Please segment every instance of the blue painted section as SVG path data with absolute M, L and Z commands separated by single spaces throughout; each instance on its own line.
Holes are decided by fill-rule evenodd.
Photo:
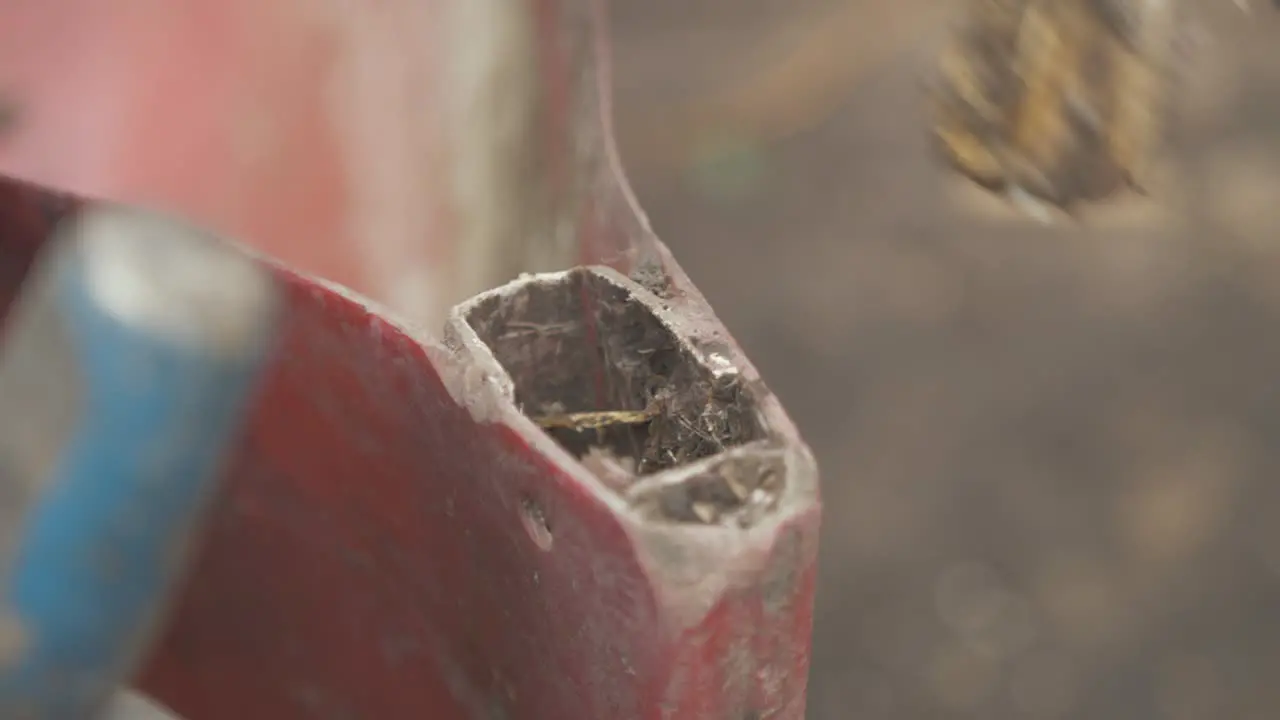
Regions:
M 127 683 L 144 653 L 188 559 L 202 513 L 211 500 L 228 444 L 236 438 L 266 354 L 265 347 L 247 347 L 242 354 L 215 358 L 122 323 L 97 307 L 82 283 L 80 264 L 71 262 L 58 279 L 59 315 L 74 343 L 85 390 L 84 413 L 35 504 L 28 509 L 5 585 L 7 608 L 20 622 L 27 642 L 18 661 L 0 669 L 0 718 L 43 720 L 85 720 L 123 681 Z

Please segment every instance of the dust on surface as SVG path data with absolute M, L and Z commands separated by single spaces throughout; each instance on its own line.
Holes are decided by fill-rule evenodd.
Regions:
M 741 528 L 751 527 L 775 507 L 785 486 L 786 468 L 780 453 L 761 452 L 723 458 L 707 470 L 676 481 L 638 482 L 627 495 L 643 517 L 695 524 L 735 526 Z
M 737 372 L 713 372 L 641 301 L 628 290 L 584 269 L 547 279 L 535 278 L 510 294 L 492 296 L 475 307 L 466 319 L 513 379 L 517 404 L 560 444 L 601 474 L 603 465 L 613 465 L 608 477 L 644 476 L 676 467 L 764 437 L 753 400 Z

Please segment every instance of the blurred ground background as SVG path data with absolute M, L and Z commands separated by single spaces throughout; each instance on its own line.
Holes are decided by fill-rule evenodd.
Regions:
M 941 175 L 928 155 L 920 96 L 929 57 L 956 0 L 613 0 L 619 142 L 638 194 L 656 227 L 790 409 L 823 464 L 826 511 L 809 717 L 823 720 L 1064 718 L 1273 720 L 1280 717 L 1280 295 L 1280 11 L 1259 1 L 1251 17 L 1227 0 L 1191 2 L 1191 71 L 1166 171 L 1150 202 L 1130 201 L 1086 215 L 1082 227 L 1043 228 L 1016 218 Z M 776 74 L 755 71 L 791 56 Z

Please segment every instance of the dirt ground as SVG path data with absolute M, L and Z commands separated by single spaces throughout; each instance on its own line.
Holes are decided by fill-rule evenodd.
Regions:
M 1039 227 L 980 200 L 943 176 L 928 155 L 920 99 L 929 53 L 955 0 L 613 0 L 619 129 L 625 162 L 652 221 L 795 417 L 822 462 L 826 508 L 809 717 L 823 720 L 1063 718 L 1273 720 L 1280 711 L 1280 409 L 1280 11 L 1261 1 L 1249 16 L 1228 0 L 1191 0 L 1191 71 L 1164 177 L 1149 201 L 1132 200 L 1085 216 L 1080 226 Z M 785 73 L 760 80 L 713 110 L 683 110 L 697 98 L 744 81 L 779 45 L 804 50 Z M 686 138 L 695 124 L 715 147 Z

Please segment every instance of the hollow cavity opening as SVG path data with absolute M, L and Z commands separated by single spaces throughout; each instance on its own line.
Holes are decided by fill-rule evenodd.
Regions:
M 585 268 L 562 274 L 530 278 L 484 298 L 468 312 L 466 320 L 513 379 L 517 404 L 575 457 L 608 461 L 631 476 L 646 475 L 676 467 L 765 437 L 753 396 L 736 371 L 710 368 L 655 313 L 651 307 L 626 288 Z

